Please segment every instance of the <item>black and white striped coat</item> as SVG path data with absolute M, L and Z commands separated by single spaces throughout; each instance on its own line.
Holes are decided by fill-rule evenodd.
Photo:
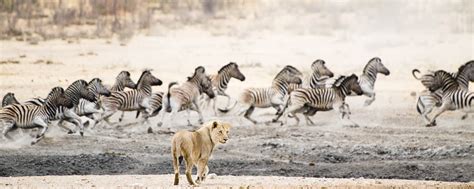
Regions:
M 188 76 L 188 80 L 178 87 L 171 88 L 174 85 L 178 83 L 174 82 L 170 83 L 168 88 L 168 92 L 166 95 L 166 100 L 163 101 L 163 106 L 165 111 L 162 112 L 161 118 L 157 125 L 162 127 L 166 112 L 167 113 L 170 113 L 170 118 L 173 120 L 175 114 L 179 111 L 185 109 L 188 115 L 187 117 L 188 125 L 192 125 L 189 119 L 189 111 L 191 108 L 197 111 L 199 116 L 199 123 L 202 124 L 203 122 L 203 118 L 201 110 L 199 103 L 199 97 L 202 92 L 206 93 L 210 98 L 214 98 L 215 95 L 212 86 L 210 78 L 206 75 L 204 67 L 200 66 L 195 69 L 193 76 L 189 77 Z
M 301 88 L 297 89 L 290 94 L 286 102 L 284 113 L 278 115 L 272 122 L 276 122 L 283 114 L 285 121 L 281 123 L 286 125 L 288 115 L 292 113 L 297 121 L 297 126 L 299 123 L 299 119 L 295 113 L 302 113 L 309 107 L 313 108 L 318 111 L 327 111 L 332 110 L 337 108 L 341 113 L 341 118 L 348 117 L 349 111 L 348 106 L 345 102 L 345 97 L 353 91 L 358 95 L 362 95 L 363 91 L 357 81 L 358 77 L 354 74 L 348 77 L 342 76 L 336 80 L 333 87 L 329 88 Z M 314 124 L 309 118 L 305 113 L 307 124 Z
M 426 126 L 436 126 L 436 118 L 444 112 L 447 111 L 461 110 L 466 113 L 470 113 L 474 112 L 474 92 L 470 92 L 461 88 L 457 80 L 449 73 L 443 70 L 439 70 L 434 73 L 434 82 L 426 86 L 431 92 L 441 89 L 442 93 L 441 106 L 435 111 L 434 115 L 430 121 Z
M 146 70 L 142 72 L 139 80 L 138 80 L 136 89 L 128 91 L 121 91 L 113 92 L 110 97 L 106 97 L 102 99 L 102 106 L 104 109 L 104 113 L 102 117 L 105 121 L 109 122 L 108 119 L 111 116 L 118 110 L 125 111 L 135 111 L 139 110 L 146 109 L 150 106 L 149 99 L 152 94 L 152 86 L 161 85 L 163 82 L 154 76 L 153 76 L 150 70 Z M 149 114 L 152 112 L 145 112 Z
M 36 128 L 42 128 L 40 132 L 32 143 L 33 144 L 37 143 L 38 141 L 42 139 L 46 131 L 47 131 L 49 122 L 55 118 L 57 111 L 60 107 L 71 108 L 73 107 L 73 104 L 65 95 L 64 89 L 60 87 L 54 87 L 46 99 L 44 104 L 37 106 L 36 105 L 16 104 L 7 105 L 7 106 L 0 109 L 0 123 L 4 129 L 3 132 L 3 136 L 8 139 L 12 139 L 8 136 L 8 132 L 13 130 L 17 128 L 25 129 Z
M 300 77 L 302 76 L 301 72 L 292 66 L 287 65 L 274 77 L 272 84 L 272 86 L 267 88 L 249 88 L 245 89 L 240 98 L 240 104 L 244 106 L 243 111 L 239 111 L 239 115 L 240 114 L 245 112 L 244 117 L 250 121 L 255 124 L 258 122 L 250 117 L 253 112 L 256 108 L 266 108 L 273 107 L 279 111 L 283 108 L 285 98 L 288 94 L 288 88 L 290 83 L 301 84 L 302 81 Z M 220 112 L 226 113 L 233 109 L 237 104 L 236 102 L 233 107 L 230 107 L 226 109 L 219 109 Z
M 368 61 L 368 62 L 365 67 L 364 66 L 363 72 L 359 77 L 359 84 L 363 91 L 365 96 L 369 97 L 369 99 L 365 101 L 365 106 L 367 106 L 374 102 L 376 93 L 375 92 L 375 83 L 377 78 L 377 74 L 380 73 L 387 76 L 390 75 L 390 71 L 384 66 L 380 58 L 376 57 L 375 57 Z

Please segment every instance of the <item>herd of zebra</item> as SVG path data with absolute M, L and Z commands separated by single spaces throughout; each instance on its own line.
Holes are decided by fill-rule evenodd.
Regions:
M 351 75 L 334 77 L 334 73 L 326 67 L 325 61 L 318 59 L 311 64 L 311 74 L 306 77 L 297 69 L 290 65 L 285 66 L 274 78 L 270 87 L 264 88 L 247 88 L 241 94 L 240 99 L 231 104 L 231 98 L 226 92 L 231 77 L 244 82 L 246 78 L 239 69 L 238 64 L 231 62 L 224 66 L 215 75 L 208 75 L 202 66 L 195 68 L 193 76 L 187 77 L 187 81 L 178 86 L 176 82 L 169 83 L 167 92 L 152 92 L 152 86 L 162 85 L 162 81 L 154 76 L 150 70 L 143 71 L 137 83 L 133 82 L 128 71 L 122 71 L 116 78 L 114 85 L 110 88 L 104 86 L 101 79 L 95 78 L 88 82 L 84 80 L 78 80 L 74 82 L 65 89 L 58 87 L 53 88 L 46 98 L 34 98 L 21 103 L 16 99 L 13 93 L 8 93 L 4 96 L 0 113 L 0 124 L 2 125 L 4 138 L 11 140 L 9 132 L 19 128 L 23 129 L 40 128 L 39 132 L 31 144 L 35 144 L 43 138 L 51 121 L 59 121 L 57 125 L 67 130 L 71 134 L 76 132 L 78 127 L 82 137 L 85 126 L 92 130 L 95 125 L 103 121 L 110 125 L 109 117 L 118 111 L 123 111 L 119 121 L 123 119 L 125 111 L 136 111 L 136 119 L 142 114 L 140 124 L 149 123 L 148 119 L 157 115 L 162 111 L 158 126 L 162 126 L 167 114 L 172 121 L 178 111 L 186 111 L 188 124 L 192 125 L 189 119 L 191 110 L 197 112 L 199 116 L 199 124 L 203 123 L 202 107 L 207 103 L 216 115 L 222 115 L 233 111 L 255 124 L 258 123 L 251 116 L 256 108 L 268 108 L 272 107 L 277 111 L 276 116 L 272 121 L 277 122 L 282 115 L 285 120 L 280 123 L 286 125 L 288 117 L 293 118 L 299 123 L 298 114 L 303 114 L 308 125 L 315 123 L 309 118 L 320 111 L 338 110 L 342 119 L 350 120 L 349 116 L 351 112 L 345 100 L 346 96 L 364 95 L 370 98 L 365 101 L 366 106 L 370 105 L 375 99 L 375 92 L 374 87 L 378 74 L 389 75 L 390 71 L 384 66 L 380 58 L 374 57 L 368 61 L 361 76 Z M 472 111 L 474 94 L 467 90 L 469 83 L 474 81 L 474 61 L 470 61 L 460 67 L 457 73 L 451 74 L 441 70 L 428 73 L 420 77 L 416 76 L 419 71 L 413 69 L 413 76 L 418 79 L 428 89 L 420 94 L 417 103 L 417 109 L 426 122 L 427 126 L 436 126 L 436 119 L 443 111 L 461 109 L 467 112 Z M 227 97 L 226 108 L 217 108 L 215 95 Z M 429 120 L 428 115 L 435 107 L 439 107 L 433 117 Z M 75 125 L 75 129 L 70 129 L 64 125 L 64 121 L 69 122 Z

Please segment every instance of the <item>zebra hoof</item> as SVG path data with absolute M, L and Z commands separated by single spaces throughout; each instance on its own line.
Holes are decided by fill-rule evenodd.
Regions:
M 272 119 L 273 124 L 274 123 L 278 121 L 278 120 L 274 118 L 275 119 Z
M 82 138 L 84 134 L 85 133 L 81 131 L 80 134 Z
M 463 115 L 461 118 L 461 120 L 465 120 L 468 116 L 469 115 Z
M 74 134 L 75 132 L 71 130 L 69 130 L 67 134 Z
M 147 130 L 148 135 L 149 134 L 152 134 L 153 132 L 153 130 L 150 126 Z

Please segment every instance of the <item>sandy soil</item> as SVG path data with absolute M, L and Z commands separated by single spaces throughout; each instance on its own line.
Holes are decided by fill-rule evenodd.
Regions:
M 364 179 L 360 178 L 354 179 L 337 179 L 317 178 L 297 177 L 259 176 L 216 176 L 208 179 L 206 183 L 199 186 L 206 188 L 299 188 L 397 188 L 419 188 L 423 186 L 425 188 L 461 188 L 468 189 L 474 186 L 474 182 L 468 183 L 450 182 L 428 181 L 393 180 L 379 179 Z M 95 188 L 93 187 L 102 188 L 106 187 L 125 188 L 180 188 L 187 185 L 185 177 L 181 177 L 181 184 L 177 187 L 172 185 L 173 175 L 118 175 L 114 176 L 68 176 L 22 177 L 0 178 L 0 187 L 6 187 L 37 188 L 43 188 L 52 187 L 60 185 L 66 188 Z
M 165 85 L 153 89 L 162 92 L 169 81 L 183 82 L 199 64 L 205 66 L 209 73 L 213 73 L 230 61 L 237 62 L 248 79 L 244 82 L 234 81 L 230 83 L 229 93 L 235 100 L 244 87 L 269 87 L 274 76 L 285 64 L 291 64 L 305 72 L 309 71 L 311 62 L 319 58 L 324 59 L 331 70 L 338 74 L 360 73 L 366 62 L 374 56 L 379 56 L 392 73 L 389 77 L 380 76 L 376 82 L 377 99 L 370 107 L 363 107 L 364 97 L 348 97 L 353 112 L 351 117 L 361 127 L 346 127 L 335 112 L 319 113 L 313 117 L 316 125 L 308 126 L 304 125 L 294 126 L 294 120 L 285 126 L 269 123 L 275 113 L 273 109 L 256 110 L 253 116 L 262 123 L 255 125 L 235 115 L 215 116 L 208 109 L 204 114 L 206 120 L 221 119 L 234 123 L 230 142 L 217 148 L 209 166 L 212 173 L 219 175 L 277 176 L 342 178 L 360 178 L 428 180 L 469 182 L 474 180 L 474 121 L 472 116 L 465 120 L 461 120 L 462 113 L 452 111 L 439 117 L 437 128 L 425 128 L 415 109 L 415 96 L 411 93 L 421 91 L 423 86 L 411 77 L 411 68 L 456 70 L 458 66 L 474 58 L 474 52 L 472 44 L 473 35 L 455 34 L 447 36 L 425 33 L 406 35 L 389 34 L 351 37 L 337 33 L 326 36 L 315 36 L 263 33 L 240 38 L 234 37 L 213 36 L 207 33 L 190 29 L 177 32 L 168 36 L 137 36 L 125 47 L 114 41 L 109 45 L 103 40 L 85 40 L 72 44 L 59 40 L 44 42 L 34 45 L 12 41 L 0 41 L 0 60 L 17 59 L 19 64 L 5 63 L 0 65 L 0 96 L 12 91 L 22 101 L 35 96 L 45 96 L 51 88 L 58 85 L 64 87 L 78 79 L 102 78 L 104 82 L 111 85 L 116 75 L 122 70 L 130 70 L 133 78 L 137 80 L 143 68 L 152 68 L 155 75 L 164 81 Z M 0 141 L 0 176 L 89 175 L 103 175 L 168 174 L 172 173 L 169 142 L 173 133 L 180 129 L 193 129 L 197 126 L 189 128 L 181 115 L 171 124 L 167 118 L 164 127 L 156 127 L 158 117 L 152 118 L 150 125 L 139 125 L 134 113 L 127 113 L 125 121 L 111 126 L 99 125 L 93 130 L 87 130 L 85 136 L 69 135 L 55 127 L 51 127 L 44 140 L 33 147 L 28 145 L 32 138 L 25 134 L 18 133 L 16 142 Z M 149 176 L 65 177 L 44 177 L 45 181 L 62 185 L 77 181 L 87 186 L 108 186 L 109 182 L 117 181 L 117 185 L 128 186 L 136 182 L 145 186 L 155 186 L 162 179 L 166 188 L 169 176 Z M 219 177 L 208 182 L 209 186 L 234 184 L 235 179 L 241 184 L 260 185 L 277 180 L 292 179 L 303 185 L 317 182 L 316 186 L 331 186 L 333 182 L 371 184 L 383 183 L 398 184 L 396 180 L 335 180 L 271 177 L 261 181 L 259 177 Z M 40 177 L 0 178 L 1 183 L 33 185 Z M 144 179 L 148 182 L 121 180 L 122 177 Z M 435 186 L 440 183 L 419 181 L 419 183 Z M 149 126 L 153 127 L 154 133 L 148 135 L 146 131 Z M 192 113 L 192 122 L 197 123 L 197 114 Z M 116 114 L 111 120 L 118 120 Z

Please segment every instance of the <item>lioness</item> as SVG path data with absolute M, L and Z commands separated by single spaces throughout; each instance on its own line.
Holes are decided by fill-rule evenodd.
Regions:
M 186 162 L 186 177 L 190 185 L 194 185 L 199 184 L 204 181 L 209 171 L 207 164 L 213 150 L 216 145 L 220 143 L 224 144 L 229 138 L 229 130 L 232 126 L 228 123 L 224 123 L 219 121 L 212 121 L 204 124 L 201 128 L 194 132 L 186 131 L 180 131 L 175 134 L 172 139 L 172 150 L 173 164 L 175 176 L 174 185 L 178 185 L 179 181 L 179 164 L 183 158 Z M 191 176 L 193 165 L 197 166 L 197 173 L 198 177 L 194 183 Z

